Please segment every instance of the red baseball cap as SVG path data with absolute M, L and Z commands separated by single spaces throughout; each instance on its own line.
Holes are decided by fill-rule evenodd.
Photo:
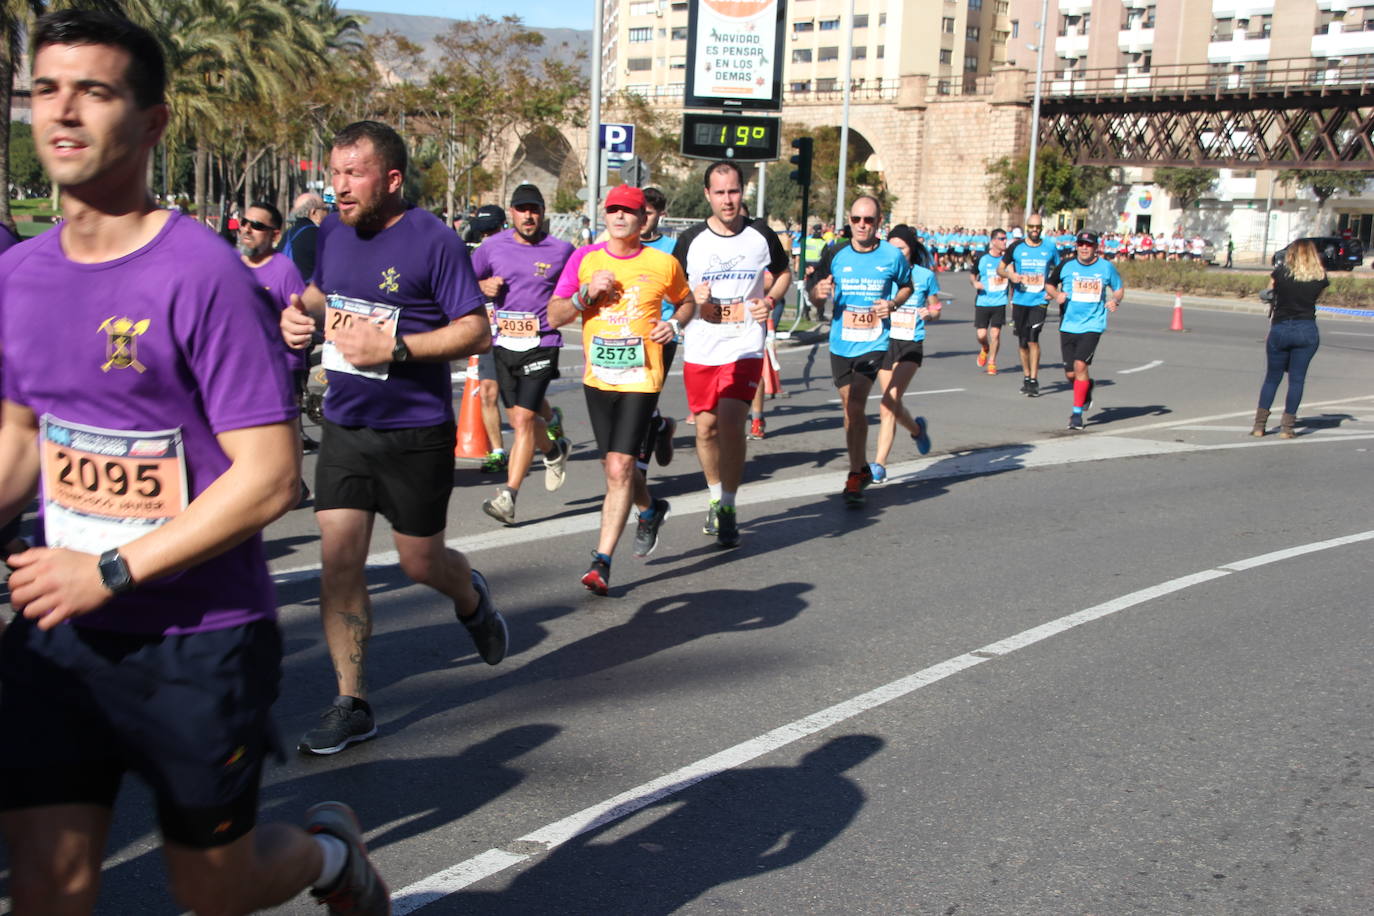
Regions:
M 611 189 L 606 198 L 604 208 L 608 210 L 612 207 L 618 206 L 641 212 L 645 209 L 646 203 L 642 189 L 626 184 L 621 184 Z

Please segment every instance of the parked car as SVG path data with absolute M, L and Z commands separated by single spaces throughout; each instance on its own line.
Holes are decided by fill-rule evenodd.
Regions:
M 1309 237 L 1295 241 L 1308 241 L 1315 245 L 1322 258 L 1324 268 L 1329 271 L 1337 270 L 1350 271 L 1362 264 L 1364 256 L 1363 246 L 1359 240 L 1336 237 Z M 1284 263 L 1287 248 L 1276 251 L 1272 258 L 1272 264 L 1276 267 Z

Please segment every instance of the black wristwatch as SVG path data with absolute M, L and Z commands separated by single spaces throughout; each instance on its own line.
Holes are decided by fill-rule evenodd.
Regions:
M 391 362 L 403 362 L 408 361 L 411 355 L 410 351 L 403 338 L 398 337 L 394 346 L 391 357 Z
M 135 585 L 126 562 L 115 548 L 107 551 L 100 555 L 98 567 L 103 585 L 116 595 L 130 591 Z

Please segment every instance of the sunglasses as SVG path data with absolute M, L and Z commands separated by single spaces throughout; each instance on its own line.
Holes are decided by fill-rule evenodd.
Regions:
M 859 225 L 876 225 L 877 221 L 877 217 L 871 216 L 850 216 L 849 219 L 852 224 Z
M 272 232 L 277 231 L 277 227 L 257 221 L 244 219 L 240 224 L 240 229 L 250 229 L 263 232 Z
M 536 204 L 522 204 L 517 206 L 513 206 L 512 209 L 518 212 L 529 213 L 542 214 L 543 208 Z
M 992 237 L 992 241 L 1004 241 L 1008 238 L 1004 235 L 1002 236 L 998 236 Z
M 610 213 L 621 212 L 633 214 L 637 214 L 641 211 L 626 206 L 616 205 L 605 207 L 605 212 Z

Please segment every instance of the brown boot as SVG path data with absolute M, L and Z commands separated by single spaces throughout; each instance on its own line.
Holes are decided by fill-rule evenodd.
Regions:
M 1270 413 L 1270 409 L 1259 408 L 1256 412 L 1254 426 L 1250 434 L 1255 437 L 1263 437 L 1266 433 L 1266 426 Z
M 1288 439 L 1295 438 L 1296 434 L 1294 430 L 1294 426 L 1296 421 L 1296 416 L 1288 413 L 1283 413 L 1281 417 L 1281 425 L 1279 434 L 1279 438 Z

